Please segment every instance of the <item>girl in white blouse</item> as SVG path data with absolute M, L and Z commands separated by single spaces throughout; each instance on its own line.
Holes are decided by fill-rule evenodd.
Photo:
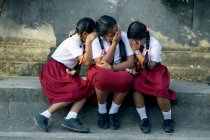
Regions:
M 94 34 L 95 28 L 95 23 L 92 19 L 88 18 L 82 18 L 77 24 L 76 30 L 74 34 L 65 40 L 57 47 L 55 51 L 52 55 L 52 60 L 50 60 L 44 64 L 40 76 L 40 82 L 43 90 L 45 94 L 49 99 L 50 107 L 43 112 L 36 115 L 34 119 L 36 125 L 42 130 L 48 132 L 48 121 L 52 114 L 56 111 L 72 103 L 71 109 L 65 118 L 61 126 L 69 130 L 80 132 L 89 132 L 89 128 L 88 128 L 81 124 L 77 116 L 79 111 L 83 106 L 87 98 L 94 93 L 94 89 L 91 83 L 87 80 L 83 80 L 79 73 L 80 66 L 83 64 L 90 65 L 92 60 L 91 57 L 91 46 L 92 40 L 97 36 L 95 32 Z
M 174 129 L 174 122 L 171 117 L 171 109 L 170 100 L 176 100 L 176 93 L 169 89 L 170 79 L 170 75 L 168 71 L 167 67 L 161 64 L 162 59 L 161 58 L 161 45 L 154 37 L 150 37 L 149 31 L 148 31 L 146 26 L 142 22 L 135 21 L 130 24 L 128 28 L 127 34 L 131 44 L 132 50 L 134 51 L 136 58 L 136 69 L 127 69 L 128 72 L 135 75 L 133 85 L 134 91 L 133 97 L 137 111 L 141 119 L 140 124 L 140 129 L 145 133 L 150 133 L 151 127 L 149 121 L 147 117 L 146 112 L 144 100 L 144 95 L 148 95 L 155 96 L 157 100 L 159 106 L 162 111 L 164 119 L 163 127 L 165 132 L 172 133 Z
M 98 33 L 98 37 L 92 42 L 92 56 L 94 60 L 95 64 L 89 68 L 88 73 L 88 79 L 90 79 L 92 83 L 95 87 L 98 103 L 98 117 L 99 115 L 98 126 L 101 128 L 106 129 L 110 127 L 112 129 L 120 129 L 120 123 L 118 110 L 120 107 L 127 93 L 129 92 L 133 78 L 133 76 L 125 71 L 127 67 L 128 68 L 133 68 L 134 64 L 134 59 L 133 52 L 130 46 L 126 33 L 120 31 L 114 18 L 106 15 L 100 17 L 96 24 L 96 32 Z M 107 97 L 110 92 L 114 93 L 110 110 L 107 109 Z

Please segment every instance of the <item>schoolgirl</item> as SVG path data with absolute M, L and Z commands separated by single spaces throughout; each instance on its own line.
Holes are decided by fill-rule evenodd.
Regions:
M 135 91 L 133 97 L 136 108 L 141 120 L 140 123 L 140 129 L 145 133 L 149 133 L 151 129 L 151 126 L 148 118 L 147 118 L 144 100 L 144 95 L 148 95 L 155 96 L 157 100 L 159 106 L 162 111 L 163 117 L 164 117 L 163 128 L 165 132 L 172 133 L 174 130 L 174 122 L 171 117 L 171 107 L 170 100 L 176 100 L 176 93 L 169 89 L 170 79 L 170 75 L 168 71 L 167 67 L 161 64 L 162 59 L 161 58 L 161 46 L 159 42 L 154 37 L 150 37 L 149 31 L 148 31 L 146 26 L 142 22 L 135 21 L 130 24 L 128 28 L 127 35 L 130 40 L 131 46 L 134 52 L 137 59 L 136 64 L 136 69 L 127 69 L 128 72 L 136 75 L 133 83 L 133 87 Z
M 126 33 L 120 31 L 115 19 L 110 16 L 105 15 L 100 17 L 96 24 L 96 32 L 98 33 L 98 37 L 92 42 L 92 56 L 94 60 L 95 64 L 89 68 L 88 73 L 88 78 L 92 83 L 95 87 L 98 103 L 98 116 L 99 118 L 98 123 L 98 127 L 105 129 L 109 128 L 114 129 L 120 129 L 120 120 L 118 111 L 126 95 L 129 91 L 131 86 L 133 76 L 125 71 L 126 68 L 133 68 L 134 64 L 134 59 L 133 52 L 130 46 Z M 110 109 L 107 108 L 107 97 L 110 92 L 114 93 Z
M 95 23 L 92 19 L 88 18 L 82 18 L 77 24 L 75 34 L 65 40 L 60 44 L 52 55 L 52 60 L 50 60 L 44 64 L 40 76 L 40 82 L 42 87 L 45 94 L 49 98 L 50 107 L 43 112 L 36 115 L 34 119 L 36 125 L 42 130 L 48 132 L 49 119 L 54 112 L 72 103 L 71 109 L 65 118 L 61 126 L 69 130 L 80 132 L 89 132 L 89 128 L 88 128 L 81 124 L 77 116 L 79 112 L 83 106 L 86 100 L 90 95 L 94 93 L 94 89 L 89 80 L 83 80 L 79 73 L 80 66 L 83 64 L 90 65 L 92 60 L 91 57 L 91 44 L 93 40 L 97 36 L 95 32 Z

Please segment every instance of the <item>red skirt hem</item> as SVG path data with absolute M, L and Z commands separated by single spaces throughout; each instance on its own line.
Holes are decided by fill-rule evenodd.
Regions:
M 40 82 L 45 95 L 48 97 L 50 105 L 51 104 L 62 102 L 74 102 L 82 99 L 87 98 L 93 94 L 94 93 L 94 89 L 90 82 L 90 81 L 82 79 L 82 77 L 78 75 L 74 76 L 69 75 L 65 72 L 67 67 L 60 63 L 54 60 L 51 60 L 46 63 L 43 66 L 40 76 Z
M 128 93 L 130 90 L 132 85 L 133 77 L 133 76 L 125 71 L 119 71 L 115 72 L 103 69 L 98 67 L 94 65 L 92 65 L 88 70 L 88 78 L 95 87 L 100 90 L 109 92 L 122 93 Z
M 170 75 L 166 66 L 162 65 L 155 67 L 152 71 L 148 71 L 145 69 L 141 69 L 138 75 L 135 77 L 133 87 L 136 91 L 137 90 L 143 94 L 145 94 L 153 96 L 162 97 L 171 100 L 176 100 L 176 95 L 175 91 L 169 89 L 170 79 Z

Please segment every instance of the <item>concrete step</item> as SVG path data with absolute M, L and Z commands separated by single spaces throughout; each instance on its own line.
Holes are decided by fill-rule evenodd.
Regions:
M 160 109 L 154 105 L 147 106 L 147 113 L 152 125 L 152 132 L 148 135 L 143 134 L 139 129 L 138 125 L 139 119 L 135 107 L 131 104 L 123 104 L 120 110 L 121 122 L 122 126 L 120 130 L 113 131 L 109 129 L 107 130 L 102 130 L 97 127 L 97 107 L 87 104 L 87 106 L 82 109 L 79 115 L 80 119 L 85 125 L 89 126 L 91 130 L 91 134 L 83 134 L 71 132 L 64 130 L 59 126 L 68 112 L 69 106 L 53 114 L 51 122 L 52 122 L 50 133 L 44 133 L 39 131 L 34 125 L 33 118 L 38 112 L 45 110 L 48 106 L 46 98 L 43 94 L 41 87 L 39 83 L 38 77 L 1 77 L 0 80 L 0 128 L 0 139 L 4 140 L 21 139 L 19 140 L 34 139 L 46 140 L 63 139 L 99 139 L 103 140 L 112 139 L 170 139 L 210 139 L 210 132 L 209 134 L 210 126 L 210 87 L 206 82 L 202 83 L 179 80 L 171 80 L 171 89 L 174 89 L 177 93 L 178 98 L 177 101 L 173 103 L 172 110 L 173 118 L 176 123 L 175 132 L 172 134 L 167 134 L 163 132 L 162 127 L 163 118 Z
M 173 134 L 169 134 L 165 133 L 159 128 L 152 128 L 152 132 L 149 134 L 145 134 L 140 131 L 137 125 L 128 124 L 123 126 L 124 127 L 120 130 L 112 130 L 108 129 L 106 130 L 98 129 L 97 126 L 90 125 L 91 132 L 87 134 L 75 133 L 76 132 L 67 131 L 63 130 L 59 125 L 54 125 L 51 130 L 53 130 L 51 132 L 47 133 L 41 132 L 33 125 L 28 126 L 28 124 L 33 123 L 31 120 L 27 120 L 28 122 L 25 121 L 25 124 L 21 124 L 21 127 L 22 131 L 20 130 L 20 126 L 13 126 L 16 127 L 16 131 L 12 131 L 0 132 L 0 139 L 3 140 L 209 140 L 210 136 L 209 131 L 192 130 L 186 129 L 179 127 L 175 128 L 178 129 Z M 21 120 L 14 120 L 17 121 L 23 121 Z M 23 126 L 26 129 L 22 129 Z

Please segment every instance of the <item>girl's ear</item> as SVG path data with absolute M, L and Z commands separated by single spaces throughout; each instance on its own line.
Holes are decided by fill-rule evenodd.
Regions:
M 85 30 L 82 34 L 83 39 L 85 40 L 87 37 L 88 34 Z

